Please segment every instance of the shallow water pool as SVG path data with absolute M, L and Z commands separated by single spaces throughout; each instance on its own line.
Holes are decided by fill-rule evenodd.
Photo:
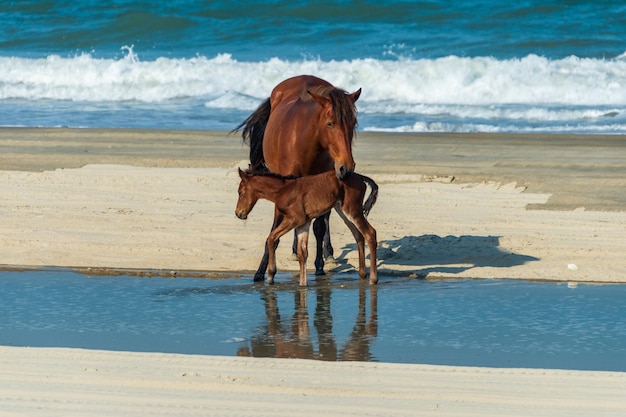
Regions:
M 277 285 L 254 284 L 249 276 L 234 278 L 144 278 L 132 276 L 87 276 L 64 269 L 0 273 L 0 344 L 14 346 L 76 347 L 93 349 L 168 352 L 198 354 L 309 358 L 324 360 L 354 360 L 453 365 L 626 371 L 626 285 L 575 285 L 506 280 L 456 280 L 430 281 L 382 276 L 379 286 L 371 288 L 354 275 L 340 274 L 310 280 L 309 287 L 300 290 L 295 279 L 288 274 L 277 276 Z

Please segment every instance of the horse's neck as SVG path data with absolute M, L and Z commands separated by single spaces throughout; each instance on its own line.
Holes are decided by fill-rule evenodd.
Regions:
M 278 178 L 260 176 L 255 178 L 254 188 L 260 198 L 268 200 L 275 203 L 278 198 L 281 194 L 281 192 L 286 183 L 285 181 Z

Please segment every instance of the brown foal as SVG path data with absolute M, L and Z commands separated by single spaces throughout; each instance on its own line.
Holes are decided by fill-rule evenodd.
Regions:
M 370 253 L 370 284 L 377 284 L 376 255 L 377 243 L 375 230 L 365 218 L 376 201 L 379 187 L 371 178 L 354 173 L 340 181 L 333 170 L 315 175 L 299 177 L 285 177 L 270 173 L 254 173 L 238 170 L 241 180 L 238 191 L 239 195 L 236 210 L 236 217 L 245 220 L 259 199 L 267 199 L 275 204 L 276 222 L 266 241 L 266 246 L 269 252 L 268 283 L 273 283 L 276 272 L 276 260 L 275 251 L 280 237 L 295 228 L 297 237 L 297 255 L 300 267 L 300 285 L 305 286 L 307 282 L 306 265 L 308 254 L 308 234 L 311 221 L 334 208 L 352 232 L 357 244 L 359 259 L 359 275 L 362 280 L 366 278 L 364 244 L 366 240 Z M 372 190 L 365 203 L 363 203 L 368 184 Z

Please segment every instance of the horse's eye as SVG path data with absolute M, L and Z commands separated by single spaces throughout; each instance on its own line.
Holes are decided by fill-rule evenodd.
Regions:
M 326 126 L 330 128 L 334 127 L 334 123 L 331 122 L 327 122 Z

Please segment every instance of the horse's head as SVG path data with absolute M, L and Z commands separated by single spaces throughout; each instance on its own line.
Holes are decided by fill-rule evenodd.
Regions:
M 327 94 L 321 95 L 309 90 L 309 94 L 322 107 L 317 120 L 317 129 L 319 133 L 321 146 L 327 150 L 334 163 L 335 173 L 339 179 L 343 179 L 352 173 L 356 167 L 352 154 L 352 141 L 357 123 L 356 110 L 355 104 L 361 94 L 361 89 L 349 94 L 340 89 L 334 88 Z
M 257 194 L 249 183 L 252 176 L 239 169 L 239 175 L 241 179 L 238 190 L 238 199 L 235 212 L 237 217 L 243 220 L 247 219 L 248 214 L 251 212 L 259 198 Z

